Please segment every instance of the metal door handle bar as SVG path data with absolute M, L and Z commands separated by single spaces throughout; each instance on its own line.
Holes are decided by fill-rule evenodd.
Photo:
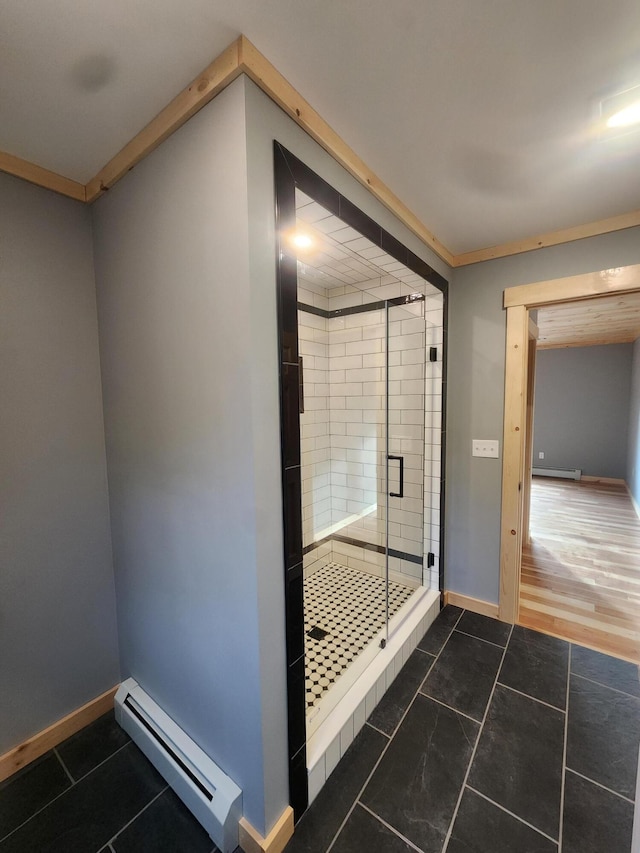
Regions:
M 403 498 L 404 494 L 404 457 L 395 455 L 388 455 L 387 457 L 388 461 L 399 461 L 400 465 L 399 472 L 399 492 L 395 493 L 393 492 L 389 492 L 390 497 L 394 497 Z

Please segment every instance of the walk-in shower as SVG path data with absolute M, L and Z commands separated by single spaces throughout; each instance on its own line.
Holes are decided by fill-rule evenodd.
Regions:
M 432 523 L 436 524 L 439 543 L 439 474 L 432 463 L 440 461 L 440 435 L 436 421 L 440 408 L 438 347 L 442 344 L 443 293 L 297 188 L 296 211 L 298 342 L 300 369 L 300 426 L 305 624 L 305 682 L 308 732 L 314 732 L 377 649 L 386 645 L 395 616 L 419 586 L 439 586 L 429 564 L 435 557 Z M 434 478 L 437 509 L 432 513 Z M 425 490 L 425 456 L 429 459 Z M 425 527 L 425 493 L 428 497 Z M 434 361 L 427 360 L 434 347 Z
M 442 417 L 446 282 L 436 272 L 276 143 L 276 176 L 282 441 L 289 712 L 290 799 L 298 815 L 314 795 L 390 683 L 438 608 L 440 581 L 443 422 Z

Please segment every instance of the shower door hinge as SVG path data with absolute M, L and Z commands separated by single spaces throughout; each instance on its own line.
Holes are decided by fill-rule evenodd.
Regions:
M 436 362 L 437 360 L 438 353 L 437 351 L 437 347 L 430 347 L 429 352 L 429 361 L 432 362 Z
M 380 642 L 380 648 L 383 649 L 386 647 L 387 640 L 383 638 Z
M 427 555 L 427 568 L 433 567 L 435 563 L 435 554 L 431 552 L 430 551 Z

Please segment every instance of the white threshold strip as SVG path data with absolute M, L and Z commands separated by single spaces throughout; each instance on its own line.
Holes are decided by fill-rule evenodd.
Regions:
M 309 805 L 313 801 L 329 776 L 420 641 L 440 610 L 440 592 L 420 587 L 389 622 L 389 640 L 384 650 L 378 646 L 385 634 L 384 628 L 373 640 L 307 717 L 307 762 L 309 786 Z

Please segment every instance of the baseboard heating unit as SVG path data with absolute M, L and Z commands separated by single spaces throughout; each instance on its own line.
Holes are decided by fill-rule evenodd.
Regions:
M 239 820 L 242 816 L 242 791 L 145 692 L 131 677 L 122 683 L 115 696 L 115 714 L 117 722 L 128 734 L 206 830 L 222 853 L 232 853 L 238 845 Z
M 567 479 L 580 480 L 582 475 L 582 470 L 575 468 L 543 468 L 533 467 L 532 472 L 533 476 L 543 476 L 557 478 L 563 478 Z

